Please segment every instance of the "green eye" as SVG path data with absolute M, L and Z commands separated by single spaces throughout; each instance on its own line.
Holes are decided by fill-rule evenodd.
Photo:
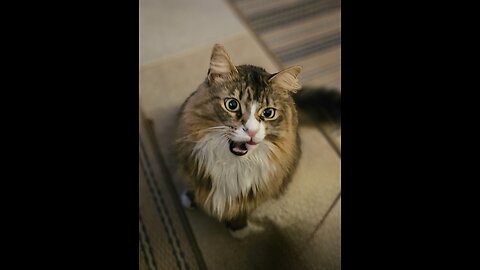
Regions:
M 239 110 L 240 108 L 239 104 L 237 100 L 232 98 L 228 98 L 226 99 L 225 100 L 225 106 L 227 109 L 228 110 L 234 112 Z
M 267 119 L 271 119 L 275 117 L 275 109 L 273 108 L 267 108 L 263 111 L 262 115 Z

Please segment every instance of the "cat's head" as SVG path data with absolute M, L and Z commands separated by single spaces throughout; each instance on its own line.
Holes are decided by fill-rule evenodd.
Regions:
M 301 70 L 300 66 L 291 67 L 277 73 L 271 74 L 259 67 L 248 65 L 235 66 L 230 57 L 223 46 L 217 44 L 213 47 L 207 78 L 204 85 L 206 86 L 205 93 L 209 96 L 203 101 L 199 101 L 196 110 L 205 114 L 204 124 L 211 128 L 211 132 L 226 140 L 227 146 L 232 154 L 241 156 L 253 151 L 262 144 L 267 144 L 271 147 L 281 147 L 287 139 L 289 144 L 296 135 L 297 121 L 297 114 L 291 94 L 301 88 L 298 82 L 297 77 Z

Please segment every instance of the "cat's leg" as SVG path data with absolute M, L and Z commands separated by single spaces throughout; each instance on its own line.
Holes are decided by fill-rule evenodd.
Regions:
M 194 199 L 194 193 L 190 190 L 186 189 L 182 192 L 181 196 L 181 200 L 182 204 L 185 208 L 192 209 L 196 209 L 196 205 Z

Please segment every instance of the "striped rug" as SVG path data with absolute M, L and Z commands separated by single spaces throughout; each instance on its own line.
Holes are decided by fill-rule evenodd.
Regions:
M 169 173 L 157 152 L 157 148 L 146 122 L 141 120 L 139 150 L 139 269 L 144 270 L 175 269 L 183 270 L 206 269 L 202 256 L 174 189 Z
M 295 65 L 300 65 L 304 68 L 299 78 L 302 84 L 306 86 L 321 86 L 340 89 L 340 48 L 341 42 L 340 19 L 340 0 L 278 0 L 274 1 L 258 0 L 229 0 L 233 8 L 258 37 L 260 41 L 271 53 L 279 66 L 284 67 Z

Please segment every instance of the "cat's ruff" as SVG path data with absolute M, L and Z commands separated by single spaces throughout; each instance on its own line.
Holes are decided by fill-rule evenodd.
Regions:
M 265 142 L 255 146 L 255 150 L 242 157 L 237 157 L 230 152 L 228 145 L 228 140 L 224 138 L 221 133 L 211 133 L 199 141 L 193 150 L 193 153 L 198 163 L 198 168 L 204 168 L 206 172 L 210 177 L 212 182 L 212 187 L 205 204 L 212 204 L 212 210 L 211 214 L 218 216 L 222 216 L 226 206 L 231 204 L 237 197 L 245 195 L 252 189 L 254 193 L 259 189 L 267 185 L 270 177 L 275 174 L 277 168 L 268 162 L 271 158 L 271 147 L 269 143 Z

